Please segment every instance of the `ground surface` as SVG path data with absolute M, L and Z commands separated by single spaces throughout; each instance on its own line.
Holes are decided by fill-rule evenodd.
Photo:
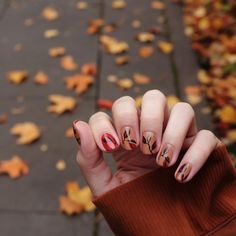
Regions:
M 71 121 L 79 117 L 85 120 L 96 110 L 96 99 L 101 98 L 114 99 L 126 94 L 137 96 L 142 94 L 149 89 L 158 88 L 168 95 L 173 94 L 185 100 L 184 89 L 185 85 L 192 85 L 197 83 L 196 74 L 198 67 L 188 39 L 184 36 L 181 12 L 181 7 L 166 0 L 167 8 L 163 11 L 152 10 L 146 0 L 127 1 L 127 7 L 121 11 L 112 9 L 110 0 L 91 0 L 89 8 L 83 11 L 79 11 L 75 9 L 76 0 L 59 1 L 55 0 L 25 0 L 7 1 L 1 0 L 0 8 L 0 113 L 9 112 L 13 108 L 25 107 L 25 112 L 18 115 L 10 116 L 8 123 L 0 127 L 0 159 L 8 159 L 14 154 L 18 154 L 31 165 L 29 175 L 13 182 L 7 177 L 0 177 L 0 231 L 2 236 L 22 235 L 27 236 L 44 236 L 55 235 L 59 236 L 90 235 L 99 235 L 103 236 L 112 235 L 104 220 L 98 221 L 94 213 L 86 213 L 72 219 L 58 212 L 58 196 L 63 193 L 65 183 L 70 180 L 78 180 L 81 184 L 85 184 L 80 172 L 75 162 L 76 143 L 64 137 L 65 130 L 71 125 Z M 65 88 L 62 78 L 69 73 L 59 68 L 58 62 L 48 57 L 47 52 L 48 48 L 59 45 L 64 46 L 80 65 L 89 62 L 96 62 L 98 66 L 98 74 L 96 84 L 85 94 L 79 98 L 79 107 L 71 114 L 66 114 L 58 118 L 45 111 L 48 104 L 47 96 L 54 92 L 77 97 Z M 132 45 L 129 55 L 135 59 L 127 65 L 120 67 L 114 64 L 112 57 L 103 51 L 98 42 L 98 36 L 90 36 L 85 33 L 89 19 L 103 17 L 108 22 L 119 22 L 119 29 L 112 34 L 121 39 L 127 40 Z M 164 26 L 166 34 L 158 37 L 172 42 L 175 48 L 175 53 L 170 55 L 158 53 L 144 60 L 137 57 L 137 52 L 140 44 L 133 40 L 134 34 L 156 24 L 159 17 L 166 19 Z M 12 125 L 22 121 L 33 121 L 45 130 L 41 140 L 29 146 L 15 146 L 15 138 L 8 133 Z M 33 76 L 37 71 L 42 69 L 50 76 L 50 83 L 46 86 L 38 87 L 30 80 L 22 86 L 13 86 L 4 78 L 7 71 L 27 68 Z M 118 89 L 106 79 L 109 74 L 116 74 L 129 78 L 134 72 L 144 73 L 152 77 L 152 83 L 138 89 L 133 89 L 126 92 Z M 56 22 L 46 22 L 41 19 L 40 14 L 41 10 L 48 5 L 55 6 L 61 13 L 61 17 Z M 199 128 L 212 128 L 210 118 L 198 112 L 201 107 L 195 106 L 198 117 Z M 54 39 L 48 40 L 44 39 L 43 32 L 49 28 L 56 28 L 60 30 L 60 36 Z M 61 172 L 55 169 L 55 164 L 58 159 L 65 159 L 67 166 L 66 170 Z M 131 22 L 135 18 L 142 22 L 141 28 L 136 30 L 131 27 Z M 32 27 L 26 27 L 23 22 L 28 18 L 33 18 L 35 23 Z M 16 53 L 13 46 L 20 42 L 23 46 L 22 52 Z M 40 146 L 44 143 L 48 144 L 48 152 L 40 152 Z

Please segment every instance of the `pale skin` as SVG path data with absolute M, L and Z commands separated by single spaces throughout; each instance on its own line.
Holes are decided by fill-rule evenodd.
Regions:
M 176 170 L 174 177 L 178 182 L 185 183 L 191 180 L 203 166 L 215 148 L 221 144 L 218 138 L 209 130 L 198 130 L 195 119 L 195 114 L 193 108 L 187 103 L 177 103 L 169 112 L 167 108 L 166 98 L 162 92 L 158 90 L 150 90 L 144 94 L 142 101 L 142 105 L 140 110 L 136 108 L 134 99 L 128 96 L 121 97 L 114 102 L 112 109 L 112 118 L 103 112 L 97 112 L 91 116 L 88 123 L 78 120 L 73 123 L 76 134 L 80 139 L 80 145 L 78 145 L 77 161 L 85 178 L 93 193 L 95 198 L 115 188 L 158 168 L 169 167 L 175 164 L 182 149 L 185 153 Z M 104 160 L 103 155 L 104 152 L 111 152 L 118 168 L 114 174 Z M 105 133 L 107 138 L 103 138 Z M 156 141 L 156 145 L 152 144 Z

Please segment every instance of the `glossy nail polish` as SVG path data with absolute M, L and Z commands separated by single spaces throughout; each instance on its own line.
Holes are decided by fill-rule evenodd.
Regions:
M 191 163 L 186 163 L 182 165 L 178 170 L 176 175 L 176 179 L 181 182 L 182 182 L 187 179 L 187 178 L 189 175 L 192 168 L 192 167 Z
M 161 149 L 160 153 L 159 154 L 157 162 L 158 164 L 159 165 L 163 167 L 168 167 L 171 162 L 173 155 L 173 145 L 169 144 L 165 144 Z
M 80 120 L 75 120 L 73 123 L 73 127 L 72 125 L 73 129 L 74 135 L 77 141 L 78 145 L 81 145 L 81 140 L 79 132 L 77 128 L 76 129 L 76 125 L 79 121 Z
M 133 128 L 128 126 L 127 127 L 123 127 L 121 130 L 122 141 L 122 145 L 124 148 L 124 149 L 128 150 L 132 150 L 136 148 L 137 146 L 137 142 L 135 133 Z
M 142 140 L 142 152 L 147 155 L 155 154 L 157 145 L 156 136 L 154 132 L 146 131 L 144 133 L 143 131 Z
M 101 138 L 102 144 L 105 150 L 107 151 L 111 151 L 115 150 L 118 146 L 118 145 L 115 139 L 111 134 L 107 133 L 106 133 L 102 135 Z

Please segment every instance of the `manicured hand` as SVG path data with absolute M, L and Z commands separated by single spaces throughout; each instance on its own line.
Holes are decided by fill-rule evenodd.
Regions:
M 196 124 L 194 110 L 188 103 L 177 103 L 169 113 L 165 96 L 159 90 L 150 90 L 144 94 L 142 101 L 141 112 L 136 108 L 134 99 L 128 96 L 122 97 L 115 101 L 112 108 L 112 118 L 103 112 L 98 112 L 91 116 L 88 123 L 78 120 L 73 123 L 76 138 L 79 144 L 77 160 L 82 171 L 94 195 L 98 196 L 108 191 L 160 167 L 171 167 L 177 160 L 181 150 L 186 151 L 175 173 L 176 180 L 182 183 L 190 181 L 204 164 L 211 153 L 220 142 L 211 131 L 205 130 L 198 131 Z M 104 152 L 111 152 L 116 162 L 117 170 L 114 174 L 104 160 L 103 155 Z

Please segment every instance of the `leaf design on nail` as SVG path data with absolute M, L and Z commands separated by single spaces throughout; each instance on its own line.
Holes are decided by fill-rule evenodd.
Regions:
M 129 143 L 137 144 L 136 143 L 136 141 L 134 140 L 130 140 Z
M 152 149 L 151 147 L 152 151 L 156 149 L 157 145 L 155 141 L 152 145 Z
M 128 139 L 128 134 L 126 129 L 125 132 L 124 131 L 123 135 L 125 141 L 127 137 Z
M 147 144 L 146 138 L 143 136 L 142 138 L 142 142 L 145 144 Z

